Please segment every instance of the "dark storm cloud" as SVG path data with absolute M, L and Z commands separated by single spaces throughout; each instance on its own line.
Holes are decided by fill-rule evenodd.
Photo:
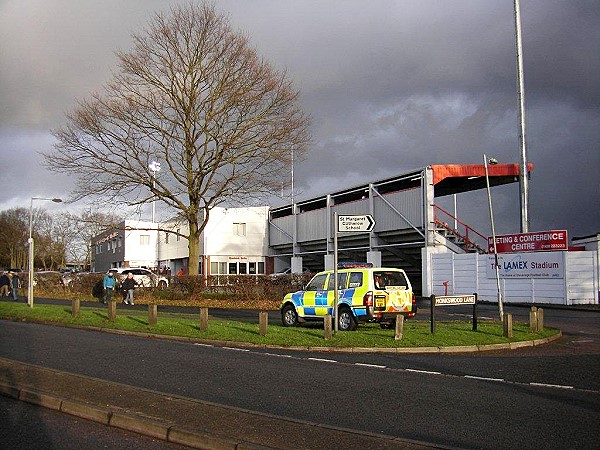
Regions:
M 505 162 L 518 162 L 519 154 L 513 2 L 492 0 L 384 0 L 367 3 L 363 1 L 279 0 L 224 0 L 217 3 L 218 8 L 229 15 L 233 26 L 245 31 L 256 49 L 277 68 L 283 68 L 301 91 L 301 104 L 313 118 L 313 144 L 308 158 L 295 166 L 296 198 L 304 198 L 398 174 L 434 163 L 481 163 L 483 152 Z M 573 236 L 600 231 L 599 141 L 600 3 L 593 1 L 522 0 L 522 11 L 528 154 L 535 167 L 530 184 L 531 230 L 567 228 Z M 52 143 L 49 130 L 64 122 L 64 114 L 75 102 L 101 87 L 115 65 L 114 50 L 129 48 L 131 31 L 139 30 L 155 10 L 184 2 L 135 0 L 121 1 L 11 0 L 0 3 L 0 164 L 11 164 L 29 180 L 50 180 L 45 189 L 69 191 L 69 181 L 44 172 L 33 150 L 47 150 Z M 493 189 L 499 232 L 519 231 L 518 185 Z M 485 191 L 458 196 L 459 214 L 480 227 L 489 227 Z M 43 183 L 28 182 L 16 191 L 3 175 L 0 208 L 10 207 L 44 191 Z

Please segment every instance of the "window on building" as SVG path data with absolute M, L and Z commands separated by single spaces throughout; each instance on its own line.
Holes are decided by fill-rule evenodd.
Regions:
M 216 275 L 219 273 L 218 270 L 218 262 L 211 262 L 210 265 L 210 271 L 211 275 Z
M 169 233 L 167 232 L 165 232 L 165 244 L 168 244 L 169 242 Z
M 250 262 L 249 265 L 249 271 L 248 273 L 253 275 L 256 274 L 256 263 L 254 262 Z
M 240 262 L 238 266 L 239 266 L 238 273 L 241 274 L 247 274 L 247 265 L 246 263 Z
M 176 237 L 177 242 L 179 242 L 181 237 L 179 234 L 180 233 L 180 229 L 178 227 L 177 232 L 177 239 Z
M 265 263 L 263 262 L 258 262 L 258 274 L 264 274 L 265 272 Z
M 237 274 L 237 263 L 233 262 L 235 263 L 229 263 L 229 269 L 228 274 L 233 275 Z
M 122 239 L 120 236 L 117 241 L 117 245 L 118 247 L 122 247 Z
M 140 245 L 145 246 L 150 245 L 150 236 L 148 235 L 140 235 Z
M 246 223 L 233 223 L 233 234 L 237 236 L 246 236 Z

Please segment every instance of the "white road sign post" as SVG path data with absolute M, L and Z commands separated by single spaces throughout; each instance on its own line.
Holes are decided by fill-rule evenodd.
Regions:
M 374 229 L 375 221 L 371 214 L 361 215 L 339 215 L 336 211 L 335 215 L 334 250 L 334 333 L 338 332 L 339 295 L 338 276 L 338 232 L 370 232 Z

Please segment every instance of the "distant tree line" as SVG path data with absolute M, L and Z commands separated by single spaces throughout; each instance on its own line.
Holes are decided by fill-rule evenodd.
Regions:
M 53 215 L 41 208 L 34 208 L 32 216 L 33 220 L 32 235 L 34 239 L 35 251 L 34 269 L 39 270 L 58 270 L 67 267 L 68 263 L 75 264 L 89 270 L 91 263 L 91 238 L 114 225 L 119 219 L 110 215 L 89 211 L 84 212 L 77 215 L 65 212 Z M 5 211 L 0 211 L 0 267 L 5 269 L 9 268 L 27 270 L 29 227 L 29 208 L 13 208 Z

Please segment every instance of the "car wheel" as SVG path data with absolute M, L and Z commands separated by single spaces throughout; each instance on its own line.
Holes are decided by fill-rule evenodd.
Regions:
M 356 321 L 350 309 L 346 307 L 339 309 L 338 328 L 339 331 L 353 331 L 356 329 L 357 325 Z
M 298 315 L 293 305 L 288 304 L 281 310 L 282 322 L 283 326 L 287 327 L 298 326 Z

